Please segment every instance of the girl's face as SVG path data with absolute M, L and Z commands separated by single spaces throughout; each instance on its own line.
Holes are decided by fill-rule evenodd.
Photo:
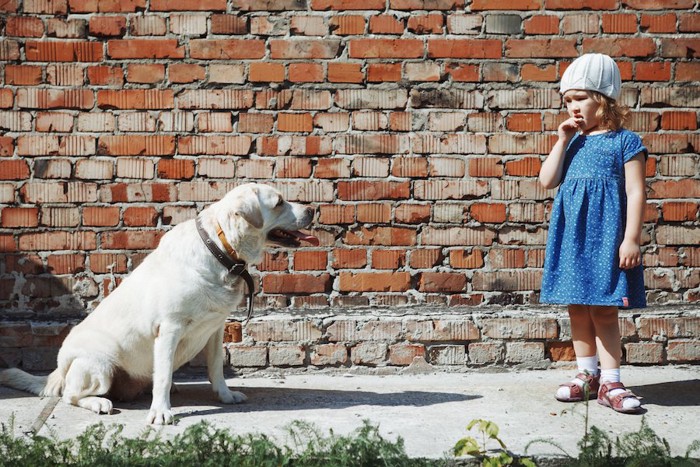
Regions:
M 566 105 L 568 113 L 571 117 L 584 119 L 579 129 L 584 133 L 587 133 L 596 129 L 600 123 L 596 113 L 600 105 L 590 95 L 586 90 L 569 90 L 562 96 Z

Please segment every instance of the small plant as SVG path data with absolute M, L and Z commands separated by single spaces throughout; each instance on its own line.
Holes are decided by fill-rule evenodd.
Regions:
M 511 465 L 521 465 L 527 467 L 535 467 L 535 463 L 531 460 L 527 458 L 517 459 L 507 451 L 505 443 L 498 437 L 499 431 L 498 425 L 490 421 L 479 419 L 473 419 L 466 427 L 467 431 L 471 431 L 475 427 L 481 434 L 481 444 L 473 437 L 465 437 L 458 440 L 453 449 L 453 454 L 456 456 L 470 455 L 478 458 L 482 461 L 482 465 L 486 467 L 497 467 Z M 487 442 L 490 440 L 497 442 L 501 449 L 487 449 Z

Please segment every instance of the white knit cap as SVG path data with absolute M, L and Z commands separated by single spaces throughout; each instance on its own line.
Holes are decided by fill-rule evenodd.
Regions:
M 571 63 L 564 73 L 561 80 L 560 87 L 560 94 L 572 89 L 596 91 L 606 96 L 615 100 L 619 98 L 621 87 L 621 79 L 619 70 L 613 59 L 607 55 L 595 53 L 596 54 L 584 54 Z

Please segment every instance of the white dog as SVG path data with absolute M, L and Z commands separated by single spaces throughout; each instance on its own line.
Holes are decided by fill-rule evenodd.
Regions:
M 170 399 L 173 371 L 189 361 L 205 348 L 209 379 L 221 402 L 229 404 L 245 401 L 246 396 L 227 387 L 223 373 L 223 339 L 224 325 L 232 307 L 240 303 L 246 283 L 241 276 L 229 272 L 203 241 L 207 237 L 219 252 L 223 249 L 230 260 L 255 264 L 261 262 L 265 246 L 296 247 L 301 239 L 318 246 L 318 238 L 297 231 L 310 225 L 315 213 L 312 208 L 286 202 L 278 191 L 266 185 L 246 184 L 233 189 L 222 199 L 202 211 L 199 218 L 203 233 L 199 233 L 194 220 L 183 222 L 164 235 L 158 247 L 66 337 L 58 354 L 58 368 L 47 377 L 34 376 L 18 369 L 6 369 L 0 373 L 1 384 L 43 396 L 62 396 L 63 401 L 100 413 L 112 413 L 112 401 L 106 397 L 130 400 L 152 384 L 153 399 L 146 422 L 156 424 L 168 424 L 173 422 Z

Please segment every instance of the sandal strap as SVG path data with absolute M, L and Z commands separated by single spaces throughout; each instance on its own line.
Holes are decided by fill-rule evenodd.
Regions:
M 599 397 L 603 397 L 608 400 L 613 407 L 621 407 L 623 403 L 624 399 L 633 398 L 640 400 L 640 397 L 635 394 L 631 391 L 626 388 L 621 382 L 608 382 L 601 384 Z M 616 389 L 622 389 L 624 392 L 616 394 L 611 396 L 609 392 Z

